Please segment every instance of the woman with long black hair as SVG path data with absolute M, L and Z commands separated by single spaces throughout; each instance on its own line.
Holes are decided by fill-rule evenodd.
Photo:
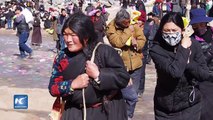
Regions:
M 155 90 L 154 101 L 155 119 L 158 120 L 200 120 L 201 114 L 201 94 L 199 90 L 199 86 L 198 82 L 201 81 L 210 80 L 210 76 L 209 71 L 200 46 L 198 42 L 194 40 L 190 39 L 190 37 L 185 34 L 183 21 L 181 16 L 177 13 L 172 12 L 165 15 L 162 19 L 158 30 L 154 39 L 153 47 L 150 52 L 152 58 L 157 72 L 157 84 Z
M 94 63 L 90 60 L 94 49 L 97 44 L 97 36 L 94 29 L 94 26 L 90 18 L 82 13 L 75 13 L 66 20 L 64 25 L 62 29 L 62 33 L 67 46 L 64 50 L 60 51 L 55 60 L 53 66 L 53 71 L 50 80 L 49 86 L 49 90 L 51 95 L 57 97 L 62 97 L 65 102 L 66 100 L 64 112 L 62 114 L 62 120 L 83 120 L 83 115 L 87 114 L 86 120 L 93 120 L 97 119 L 104 120 L 127 120 L 127 112 L 123 98 L 120 90 L 126 87 L 129 81 L 130 77 L 124 66 L 123 62 L 117 51 L 113 48 L 107 45 L 102 44 L 98 47 L 96 51 Z M 82 89 L 85 89 L 86 111 L 83 112 L 83 98 Z

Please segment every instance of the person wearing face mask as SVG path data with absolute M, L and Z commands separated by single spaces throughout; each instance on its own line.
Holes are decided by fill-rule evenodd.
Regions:
M 190 11 L 190 17 L 191 19 L 190 24 L 191 24 L 194 31 L 194 32 L 191 37 L 200 43 L 203 54 L 204 52 L 205 59 L 207 63 L 209 70 L 210 70 L 210 74 L 213 74 L 213 28 L 207 25 L 207 23 L 213 20 L 213 18 L 211 17 L 207 17 L 206 15 L 206 11 L 203 9 L 195 9 Z M 201 120 L 211 120 L 213 119 L 213 115 L 211 111 L 209 111 L 213 109 L 213 102 L 212 104 L 213 98 L 213 93 L 212 95 L 213 87 L 213 83 L 207 81 L 200 83 L 200 89 L 202 93 L 203 101 L 202 113 Z
M 155 89 L 154 100 L 154 104 L 155 120 L 200 120 L 201 112 L 201 94 L 199 88 L 198 81 L 210 80 L 210 77 L 205 59 L 198 42 L 192 39 L 185 33 L 184 28 L 184 24 L 181 15 L 178 13 L 172 12 L 165 15 L 162 19 L 158 30 L 154 38 L 153 46 L 150 51 L 150 54 L 155 65 L 156 70 L 157 74 L 157 84 Z
M 213 73 L 213 28 L 207 25 L 207 23 L 213 20 L 213 17 L 206 17 L 206 13 L 204 9 L 193 9 L 195 10 L 191 10 L 190 15 L 191 19 L 190 24 L 191 24 L 194 31 L 193 35 L 191 37 L 198 41 L 199 41 L 200 44 L 206 59 L 206 61 L 211 72 L 212 71 Z

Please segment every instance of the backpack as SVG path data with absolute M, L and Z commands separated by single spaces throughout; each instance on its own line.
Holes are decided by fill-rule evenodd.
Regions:
M 34 19 L 34 18 L 31 11 L 29 9 L 25 8 L 24 8 L 22 12 L 22 13 L 25 17 L 26 23 L 33 23 Z

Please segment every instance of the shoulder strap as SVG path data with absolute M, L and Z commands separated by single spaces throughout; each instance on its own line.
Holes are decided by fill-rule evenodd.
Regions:
M 96 50 L 97 49 L 99 45 L 104 44 L 102 42 L 98 42 L 95 47 L 92 53 L 92 56 L 90 61 L 94 62 L 94 61 Z
M 87 113 L 86 110 L 86 105 L 85 92 L 85 88 L 82 89 L 83 103 L 83 120 L 86 120 Z M 92 53 L 91 61 L 94 62 L 95 54 L 96 50 L 100 44 L 103 44 L 100 42 L 98 42 L 95 47 Z

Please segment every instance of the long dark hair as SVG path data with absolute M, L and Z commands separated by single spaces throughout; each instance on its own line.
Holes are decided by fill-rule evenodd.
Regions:
M 182 29 L 180 30 L 184 30 L 184 26 L 182 18 L 183 17 L 179 14 L 181 13 L 174 12 L 170 12 L 164 16 L 163 17 L 161 20 L 159 28 L 154 38 L 154 41 L 159 41 L 163 39 L 162 36 L 162 30 L 165 24 L 169 22 L 172 22 L 176 25 Z
M 64 32 L 66 28 L 68 28 L 72 30 L 79 38 L 80 41 L 83 46 L 84 48 L 85 46 L 85 40 L 89 40 L 87 41 L 87 45 L 90 51 L 92 51 L 92 50 L 97 43 L 97 35 L 94 28 L 94 25 L 90 18 L 81 12 L 79 12 L 72 14 L 65 22 L 63 27 L 62 29 L 62 33 Z

